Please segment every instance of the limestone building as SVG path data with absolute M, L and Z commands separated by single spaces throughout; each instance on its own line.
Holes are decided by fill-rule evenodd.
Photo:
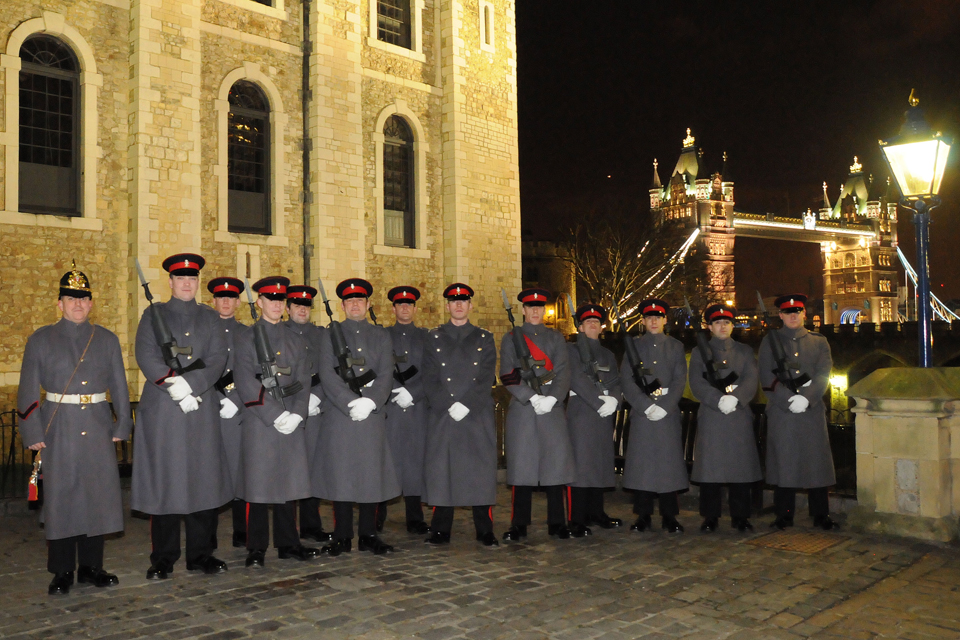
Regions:
M 55 283 L 74 258 L 96 287 L 94 320 L 119 334 L 131 374 L 135 371 L 131 340 L 145 304 L 132 267 L 138 257 L 160 300 L 170 296 L 160 261 L 174 252 L 195 251 L 207 257 L 204 277 L 286 275 L 295 282 L 324 280 L 328 291 L 345 276 L 366 276 L 377 289 L 374 300 L 381 316 L 389 317 L 384 291 L 395 284 L 412 284 L 422 289 L 421 325 L 441 321 L 443 284 L 463 280 L 478 290 L 476 322 L 501 333 L 506 323 L 498 298 L 500 286 L 515 292 L 521 283 L 514 0 L 7 0 L 0 7 L 0 293 L 8 302 L 0 312 L 0 408 L 12 405 L 25 340 L 36 327 L 56 320 Z M 316 308 L 313 320 L 327 322 Z

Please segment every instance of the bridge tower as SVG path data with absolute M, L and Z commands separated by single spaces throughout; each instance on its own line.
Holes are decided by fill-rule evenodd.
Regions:
M 683 277 L 688 278 L 685 288 L 689 291 L 703 294 L 702 306 L 719 301 L 732 301 L 735 297 L 734 270 L 734 254 L 735 232 L 733 224 L 734 210 L 734 183 L 729 171 L 726 152 L 723 156 L 723 165 L 711 173 L 704 165 L 703 153 L 697 146 L 692 131 L 688 128 L 680 155 L 666 186 L 661 183 L 658 171 L 658 162 L 654 160 L 654 177 L 649 191 L 651 212 L 655 226 L 674 225 L 681 226 L 688 234 L 699 228 L 699 235 L 687 255 L 686 265 L 700 265 L 699 269 L 686 269 Z

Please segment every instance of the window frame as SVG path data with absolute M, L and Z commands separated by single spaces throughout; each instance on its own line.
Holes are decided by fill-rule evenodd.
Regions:
M 271 235 L 273 231 L 273 222 L 274 210 L 272 200 L 272 180 L 273 168 L 271 160 L 271 134 L 270 102 L 266 94 L 259 85 L 246 79 L 239 79 L 231 86 L 230 91 L 239 84 L 247 84 L 259 93 L 266 109 L 262 111 L 231 105 L 228 114 L 227 153 L 228 229 L 229 233 L 261 235 Z M 262 192 L 264 225 L 260 227 L 247 227 L 235 224 L 230 215 L 230 200 L 231 192 L 238 193 L 259 193 L 255 191 L 248 192 L 229 188 L 231 173 L 230 134 L 231 119 L 233 115 L 243 117 L 260 119 L 263 121 L 262 142 L 259 149 L 263 155 L 263 188 Z

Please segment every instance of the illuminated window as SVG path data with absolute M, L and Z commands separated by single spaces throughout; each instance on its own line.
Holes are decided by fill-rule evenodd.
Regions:
M 20 49 L 21 67 L 19 76 L 19 208 L 21 212 L 75 216 L 79 216 L 80 166 L 78 149 L 79 107 L 79 64 L 73 52 L 59 40 L 43 34 L 26 39 Z
M 379 40 L 405 48 L 411 49 L 411 23 L 410 0 L 377 0 L 377 36 Z
M 228 98 L 230 109 L 228 117 L 228 227 L 231 232 L 238 233 L 271 234 L 269 139 L 269 107 L 266 97 L 257 85 L 247 81 L 238 81 L 231 87 Z
M 383 191 L 384 213 L 384 241 L 385 245 L 414 248 L 415 244 L 414 224 L 415 220 L 413 174 L 413 136 L 410 128 L 402 117 L 394 115 L 388 118 L 383 128 Z

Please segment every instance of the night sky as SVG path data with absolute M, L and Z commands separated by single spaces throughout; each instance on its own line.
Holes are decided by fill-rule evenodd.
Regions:
M 824 180 L 834 203 L 856 154 L 867 172 L 884 181 L 888 173 L 876 141 L 898 133 L 910 90 L 915 87 L 930 124 L 956 139 L 960 133 L 960 3 L 955 0 L 807 2 L 698 2 L 517 0 L 521 201 L 524 238 L 552 239 L 562 225 L 615 208 L 646 211 L 654 157 L 660 161 L 660 177 L 666 184 L 680 151 L 687 126 L 692 129 L 708 172 L 719 170 L 723 151 L 730 155 L 738 211 L 784 215 L 820 207 Z M 752 306 L 753 290 L 823 292 L 818 245 L 737 239 L 737 304 Z M 931 271 L 934 292 L 943 299 L 960 297 L 960 145 L 954 146 L 941 193 L 944 204 L 933 213 Z M 900 213 L 900 247 L 913 260 L 914 238 L 909 214 Z

